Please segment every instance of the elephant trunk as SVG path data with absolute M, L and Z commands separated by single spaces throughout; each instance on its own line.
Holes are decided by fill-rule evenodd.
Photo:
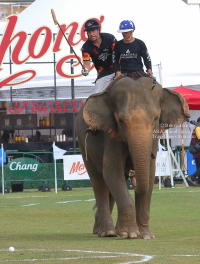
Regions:
M 152 129 L 146 129 L 146 127 L 144 131 L 144 129 L 140 129 L 132 131 L 128 137 L 129 138 L 128 143 L 130 153 L 134 165 L 134 169 L 136 174 L 136 190 L 135 190 L 137 194 L 143 195 L 147 193 L 149 189 L 149 183 L 150 163 L 152 147 Z

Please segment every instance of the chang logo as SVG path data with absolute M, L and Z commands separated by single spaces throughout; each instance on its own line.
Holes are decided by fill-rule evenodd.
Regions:
M 9 167 L 11 171 L 12 170 L 32 170 L 33 172 L 37 171 L 38 165 L 39 164 L 21 164 L 21 162 L 12 162 Z
M 40 165 L 41 165 L 39 161 L 35 159 L 23 157 L 24 158 L 18 158 L 13 160 L 8 164 L 8 168 L 9 172 L 15 175 L 22 176 L 30 176 L 40 171 Z

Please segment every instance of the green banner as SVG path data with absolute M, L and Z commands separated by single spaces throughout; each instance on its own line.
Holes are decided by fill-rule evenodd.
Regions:
M 35 159 L 23 157 L 21 158 L 13 159 L 12 161 L 8 163 L 7 168 L 10 173 L 15 175 L 24 177 L 25 176 L 33 176 L 33 175 L 38 173 L 39 171 L 41 174 L 41 171 L 40 171 L 43 167 L 40 162 Z

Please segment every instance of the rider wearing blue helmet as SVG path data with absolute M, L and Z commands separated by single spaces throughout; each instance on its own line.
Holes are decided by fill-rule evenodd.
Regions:
M 152 66 L 150 57 L 146 46 L 144 42 L 143 41 L 133 37 L 133 33 L 135 29 L 135 27 L 134 23 L 130 20 L 123 20 L 120 24 L 118 32 L 123 34 L 123 39 L 117 42 L 115 46 L 113 57 L 113 61 L 116 78 L 120 76 L 120 75 L 136 73 L 141 76 L 152 76 Z M 144 74 L 142 58 L 143 60 L 147 70 L 147 74 Z

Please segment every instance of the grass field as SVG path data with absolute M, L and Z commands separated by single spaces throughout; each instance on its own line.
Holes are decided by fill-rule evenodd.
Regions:
M 176 264 L 200 263 L 200 188 L 196 187 L 180 188 L 163 188 L 159 191 L 156 185 L 153 191 L 151 207 L 151 216 L 150 223 L 151 231 L 156 235 L 156 239 L 150 240 L 134 239 L 134 240 L 117 237 L 111 238 L 100 238 L 92 234 L 92 230 L 94 221 L 94 195 L 92 190 L 74 190 L 70 192 L 59 191 L 56 195 L 54 192 L 31 192 L 0 194 L 0 263 L 28 263 L 33 262 L 38 264 L 51 263 L 60 264 L 64 263 L 103 264 L 115 264 L 146 263 L 153 264 L 178 263 Z M 113 218 L 116 223 L 116 206 L 113 212 Z M 15 252 L 9 252 L 8 249 L 11 246 L 15 247 Z M 134 197 L 134 191 L 130 190 L 130 194 Z

